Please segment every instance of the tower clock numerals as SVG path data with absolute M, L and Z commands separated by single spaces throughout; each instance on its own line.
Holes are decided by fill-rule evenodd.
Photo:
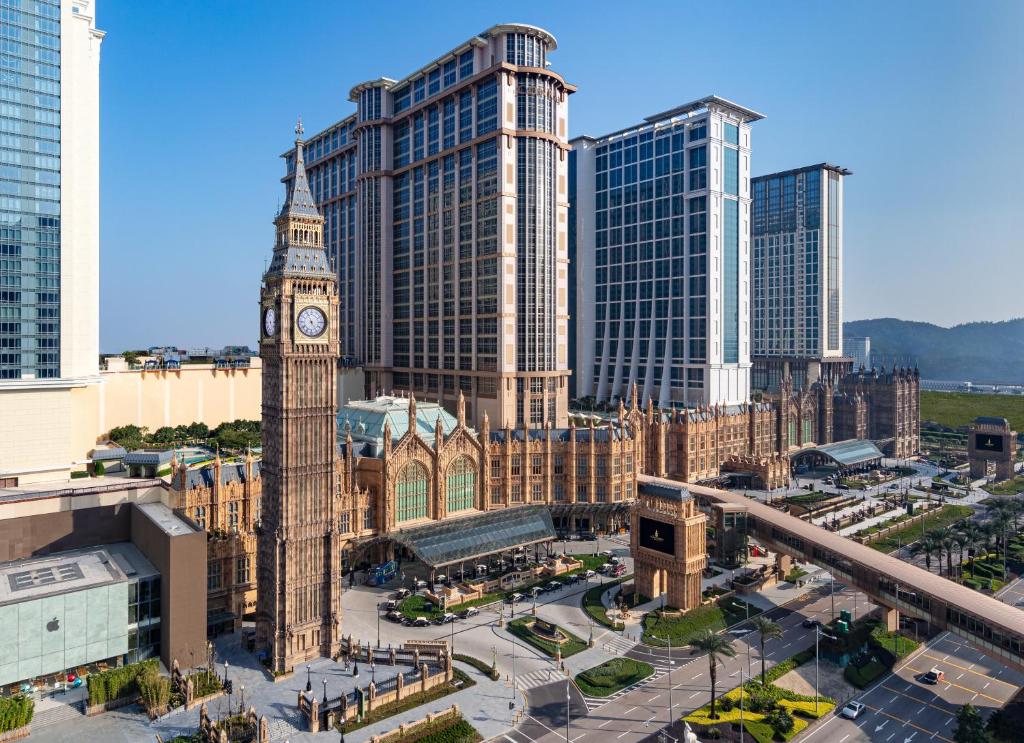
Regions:
M 276 310 L 272 307 L 266 309 L 264 313 L 263 322 L 264 333 L 267 337 L 271 337 L 275 335 L 277 328 L 277 319 Z
M 320 308 L 313 307 L 307 307 L 300 312 L 297 319 L 297 324 L 300 331 L 308 337 L 314 338 L 322 335 L 326 327 L 326 317 Z

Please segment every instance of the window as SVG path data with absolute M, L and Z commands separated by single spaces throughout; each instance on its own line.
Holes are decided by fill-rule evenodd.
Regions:
M 208 590 L 217 589 L 221 588 L 222 576 L 222 564 L 220 559 L 208 561 Z
M 228 528 L 233 533 L 238 533 L 239 506 L 239 501 L 233 501 L 228 503 Z
M 521 475 L 521 464 L 520 455 L 512 455 L 511 460 L 511 474 L 513 477 L 517 477 Z
M 250 558 L 247 556 L 240 556 L 236 558 L 236 567 L 235 584 L 245 584 L 250 582 Z
M 531 502 L 542 502 L 544 499 L 544 497 L 541 483 L 533 483 L 531 486 Z
M 533 455 L 531 458 L 531 474 L 535 476 L 541 476 L 544 474 L 543 465 L 543 455 Z
M 724 126 L 724 139 L 726 143 L 737 145 L 739 144 L 738 131 L 738 126 L 733 124 L 725 123 Z
M 418 462 L 409 462 L 401 472 L 396 485 L 396 521 L 400 522 L 427 517 L 428 512 L 428 476 L 426 468 Z
M 457 459 L 449 466 L 446 483 L 447 491 L 446 497 L 447 509 L 449 513 L 473 508 L 475 500 L 475 479 L 476 471 L 474 465 L 468 457 L 462 456 Z
M 364 511 L 363 522 L 363 530 L 371 530 L 375 528 L 375 499 L 372 493 Z
M 195 508 L 194 514 L 194 518 L 198 526 L 203 529 L 206 529 L 206 508 L 203 506 L 199 506 Z

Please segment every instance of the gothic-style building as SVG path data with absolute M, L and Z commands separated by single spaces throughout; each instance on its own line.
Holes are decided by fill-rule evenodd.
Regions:
M 305 175 L 301 123 L 296 129 L 296 171 L 291 190 L 275 222 L 276 238 L 271 263 L 263 278 L 260 301 L 262 376 L 262 505 L 257 537 L 257 643 L 266 651 L 273 671 L 284 672 L 316 656 L 335 656 L 341 644 L 341 571 L 336 426 L 337 398 L 336 377 L 339 357 L 337 276 L 327 259 L 323 242 L 323 219 L 318 212 Z

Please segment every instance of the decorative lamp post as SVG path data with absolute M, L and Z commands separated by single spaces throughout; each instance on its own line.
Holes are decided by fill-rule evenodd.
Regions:
M 326 676 L 322 679 L 323 689 L 323 703 L 326 709 L 327 701 L 327 681 Z
M 307 663 L 307 682 L 305 686 L 305 692 L 310 693 L 312 688 L 311 683 L 310 669 L 310 665 Z

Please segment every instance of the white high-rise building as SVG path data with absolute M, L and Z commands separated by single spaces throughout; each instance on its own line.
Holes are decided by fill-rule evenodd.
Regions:
M 764 117 L 759 113 L 713 95 L 646 118 L 641 124 L 596 138 L 585 136 L 573 139 L 570 157 L 570 264 L 575 326 L 570 360 L 576 397 L 595 396 L 599 402 L 627 397 L 635 383 L 643 400 L 653 399 L 660 407 L 746 403 L 750 394 L 749 268 L 750 256 L 750 124 Z
M 839 372 L 849 370 L 849 360 L 843 356 L 843 199 L 844 177 L 852 171 L 824 163 L 753 178 L 752 263 L 752 286 L 754 382 L 755 389 L 775 389 L 783 376 L 790 376 L 797 387 L 816 381 L 829 365 L 838 365 Z
M 0 114 L 5 135 L 0 148 L 4 168 L 3 191 L 0 195 L 0 420 L 4 420 L 4 434 L 0 439 L 0 484 L 68 470 L 73 426 L 89 424 L 73 420 L 71 399 L 76 390 L 98 383 L 99 205 L 99 56 L 104 33 L 95 27 L 95 0 L 24 0 L 3 10 L 2 30 L 5 46 L 4 107 Z

